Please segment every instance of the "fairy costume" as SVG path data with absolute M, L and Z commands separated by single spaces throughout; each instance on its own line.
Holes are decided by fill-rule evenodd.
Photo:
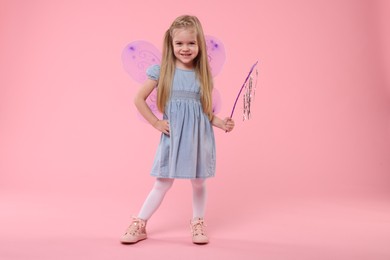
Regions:
M 151 176 L 162 178 L 179 178 L 188 179 L 213 177 L 215 174 L 216 158 L 215 143 L 213 128 L 208 116 L 204 113 L 200 99 L 200 85 L 196 75 L 195 71 L 176 68 L 174 75 L 171 95 L 168 101 L 162 118 L 169 121 L 170 131 L 170 136 L 162 134 L 156 154 L 151 172 Z M 160 73 L 160 65 L 153 65 L 147 69 L 147 73 L 148 78 L 158 81 Z

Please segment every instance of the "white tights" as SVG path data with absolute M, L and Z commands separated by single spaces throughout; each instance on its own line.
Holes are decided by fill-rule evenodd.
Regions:
M 148 220 L 158 208 L 163 200 L 165 195 L 172 185 L 175 179 L 161 178 L 157 178 L 152 189 L 149 194 L 144 203 L 138 215 L 138 218 Z M 192 201 L 193 209 L 193 218 L 198 217 L 204 217 L 205 211 L 207 193 L 206 190 L 206 179 L 199 178 L 197 179 L 191 179 L 192 186 L 193 190 L 193 197 Z

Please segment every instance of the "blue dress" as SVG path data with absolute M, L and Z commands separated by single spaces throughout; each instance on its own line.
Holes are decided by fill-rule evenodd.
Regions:
M 185 70 L 176 68 L 173 81 L 170 98 L 165 108 L 163 119 L 169 121 L 170 131 L 170 136 L 162 134 L 152 167 L 151 176 L 162 178 L 179 178 L 188 179 L 213 177 L 215 173 L 216 160 L 215 141 L 213 129 L 212 125 L 207 116 L 203 111 L 200 99 L 200 85 L 193 70 Z M 158 81 L 160 70 L 159 65 L 154 65 L 148 68 L 147 73 L 148 78 Z

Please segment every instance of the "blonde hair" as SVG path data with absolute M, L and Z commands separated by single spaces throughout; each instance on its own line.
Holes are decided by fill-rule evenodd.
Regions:
M 201 98 L 201 102 L 204 113 L 212 120 L 213 116 L 212 105 L 212 92 L 213 86 L 212 77 L 208 60 L 206 43 L 201 23 L 196 16 L 183 15 L 175 19 L 168 30 L 166 32 L 164 38 L 162 54 L 162 58 L 159 81 L 158 84 L 158 94 L 157 103 L 158 109 L 163 113 L 165 110 L 166 103 L 170 95 L 175 69 L 175 62 L 176 60 L 173 49 L 173 31 L 176 29 L 194 29 L 197 36 L 197 41 L 199 49 L 198 55 L 194 60 L 194 69 L 200 84 L 201 92 L 200 90 Z

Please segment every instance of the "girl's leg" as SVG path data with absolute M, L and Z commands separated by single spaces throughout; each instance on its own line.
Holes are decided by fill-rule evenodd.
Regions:
M 209 240 L 206 234 L 205 229 L 204 219 L 203 218 L 205 214 L 206 202 L 207 193 L 206 190 L 206 179 L 191 179 L 193 190 L 193 218 L 190 223 L 192 234 L 192 239 L 193 243 L 198 244 L 208 244 Z
M 162 178 L 157 178 L 151 191 L 145 201 L 137 217 L 146 221 L 149 219 L 158 208 L 163 200 L 164 197 L 166 193 L 171 187 L 174 181 L 174 179 Z
M 139 217 L 133 217 L 133 221 L 127 229 L 125 233 L 121 238 L 121 243 L 128 244 L 133 244 L 138 242 L 147 238 L 146 229 L 146 224 L 148 219 L 150 218 L 160 205 L 166 193 L 172 185 L 174 180 L 173 179 L 157 178 L 153 187 L 151 191 L 145 201 L 138 216 Z
M 191 181 L 193 189 L 193 218 L 203 218 L 205 214 L 206 202 L 207 197 L 206 184 L 206 179 L 199 178 L 197 179 L 192 179 Z

